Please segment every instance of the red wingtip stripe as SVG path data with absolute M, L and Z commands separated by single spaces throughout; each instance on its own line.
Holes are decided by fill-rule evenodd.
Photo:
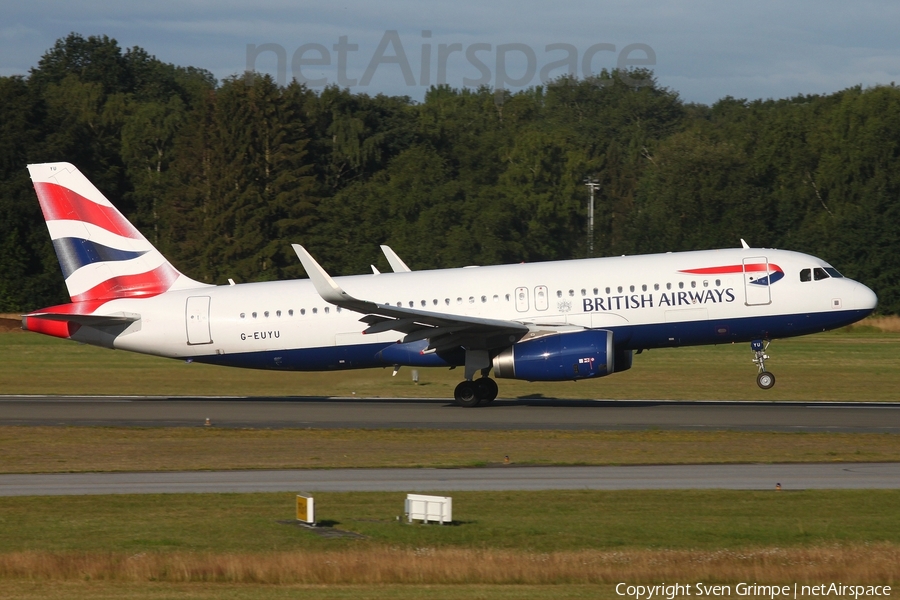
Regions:
M 113 277 L 82 293 L 71 297 L 73 302 L 82 302 L 94 300 L 107 300 L 115 298 L 134 297 L 150 297 L 164 293 L 173 285 L 179 274 L 171 265 L 166 263 L 149 272 L 133 275 L 126 275 Z
M 34 184 L 45 220 L 71 220 L 87 222 L 121 236 L 134 239 L 143 239 L 142 235 L 116 208 L 100 205 L 87 199 L 71 190 L 60 185 L 46 182 L 38 182 Z

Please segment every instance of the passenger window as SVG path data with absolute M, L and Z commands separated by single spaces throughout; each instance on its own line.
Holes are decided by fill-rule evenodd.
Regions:
M 721 285 L 721 280 L 717 279 L 715 281 L 715 285 L 716 287 L 720 287 Z
M 826 279 L 830 277 L 823 268 L 815 268 L 813 271 L 814 279 L 817 281 Z
M 558 298 L 562 298 L 562 291 L 560 290 L 557 291 L 557 296 Z
M 642 291 L 647 291 L 648 288 L 646 284 L 643 284 L 642 287 Z
M 622 286 L 618 286 L 617 288 L 617 292 L 620 293 L 624 292 L 623 291 L 623 287 Z
M 807 282 L 811 281 L 811 269 L 807 268 L 808 269 L 802 269 L 800 272 L 800 281 L 803 282 Z
M 657 291 L 658 291 L 660 287 L 658 283 L 656 284 L 654 284 L 654 290 Z
M 696 288 L 697 284 L 697 282 L 695 281 L 691 281 L 691 288 Z
M 683 289 L 684 287 L 684 282 L 679 282 L 678 285 L 679 289 Z
M 635 290 L 635 286 L 633 285 L 632 284 L 629 288 L 630 292 L 634 292 Z
M 594 289 L 593 287 L 593 293 L 596 297 L 599 293 L 599 289 L 595 287 Z
M 289 316 L 293 316 L 294 312 L 294 310 L 293 309 L 289 309 L 288 314 Z
M 672 284 L 671 283 L 667 283 L 666 285 L 666 289 L 669 290 L 673 289 L 672 288 Z
M 612 293 L 611 292 L 611 288 L 610 287 L 606 287 L 605 289 L 605 293 L 608 294 Z
M 703 286 L 704 288 L 708 288 L 709 284 L 709 282 L 708 280 L 704 280 L 703 282 Z
M 581 289 L 581 294 L 583 297 L 587 295 L 586 289 Z
M 327 315 L 330 311 L 330 307 L 325 307 L 324 310 L 324 311 Z

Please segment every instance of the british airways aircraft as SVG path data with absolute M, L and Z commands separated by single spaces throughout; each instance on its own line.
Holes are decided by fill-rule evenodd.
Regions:
M 301 245 L 292 245 L 310 279 L 217 286 L 197 282 L 180 273 L 72 164 L 50 163 L 28 166 L 72 302 L 23 315 L 23 329 L 94 345 L 217 365 L 274 370 L 324 371 L 378 367 L 463 367 L 464 379 L 455 389 L 455 401 L 466 408 L 486 404 L 497 398 L 498 386 L 490 376 L 538 381 L 561 381 L 602 377 L 631 368 L 634 350 L 750 341 L 760 388 L 772 388 L 776 377 L 765 368 L 770 340 L 820 332 L 854 323 L 873 312 L 878 298 L 867 286 L 846 278 L 822 259 L 796 252 L 748 247 L 742 240 L 742 248 L 412 272 L 390 248 L 382 247 L 394 272 L 332 278 Z

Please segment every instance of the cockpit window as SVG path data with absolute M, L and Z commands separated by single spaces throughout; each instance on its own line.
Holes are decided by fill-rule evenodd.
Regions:
M 823 280 L 829 278 L 829 276 L 823 268 L 814 268 L 813 273 L 815 281 Z
M 825 267 L 825 270 L 831 277 L 836 278 L 843 278 L 843 275 L 838 272 L 835 268 L 831 267 Z
M 806 269 L 802 269 L 800 272 L 800 281 L 803 282 L 808 282 L 812 280 L 811 271 L 812 270 L 808 268 Z

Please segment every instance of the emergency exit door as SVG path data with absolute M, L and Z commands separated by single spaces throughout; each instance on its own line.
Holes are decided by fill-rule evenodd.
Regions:
M 515 300 L 516 310 L 519 312 L 527 312 L 529 309 L 529 291 L 527 287 L 518 287 L 515 291 Z
M 187 343 L 190 345 L 199 345 L 212 343 L 210 332 L 209 321 L 210 297 L 206 296 L 201 296 L 197 297 L 188 297 L 186 305 L 186 321 Z

